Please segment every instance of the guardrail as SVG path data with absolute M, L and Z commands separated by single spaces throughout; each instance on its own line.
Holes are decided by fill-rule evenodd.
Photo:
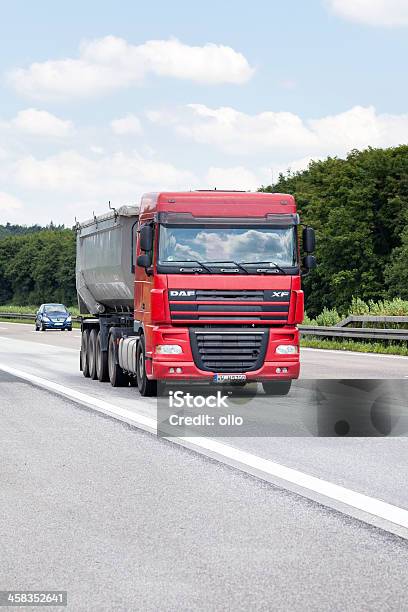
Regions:
M 356 339 L 408 341 L 408 329 L 396 329 L 374 328 L 359 328 L 319 326 L 301 326 L 300 324 L 299 329 L 302 336 L 315 336 L 331 338 L 333 337 L 342 338 L 352 338 Z
M 36 317 L 36 314 L 26 313 L 17 313 L 1 312 L 0 310 L 0 319 L 19 319 L 31 321 L 34 321 Z M 75 322 L 81 322 L 81 317 L 78 317 L 72 316 L 72 321 Z
M 403 341 L 408 341 L 408 329 L 382 328 L 354 327 L 346 327 L 351 323 L 359 322 L 363 324 L 368 323 L 377 323 L 408 324 L 408 316 L 402 316 L 398 317 L 390 316 L 351 316 L 339 322 L 336 326 L 313 326 L 299 325 L 299 330 L 302 336 L 315 336 L 331 338 L 348 338 L 372 340 Z M 20 319 L 34 321 L 36 314 L 18 313 L 6 313 L 0 312 L 0 319 Z M 72 316 L 72 322 L 81 322 L 81 317 L 76 317 Z
M 361 322 L 363 328 L 365 323 L 377 323 L 408 324 L 408 316 L 383 316 L 361 315 L 351 315 L 336 324 L 336 327 L 346 327 L 348 324 Z
M 374 340 L 401 341 L 408 341 L 408 329 L 401 328 L 379 327 L 365 327 L 365 325 L 370 323 L 399 325 L 400 324 L 408 324 L 408 316 L 382 316 L 360 315 L 351 315 L 334 326 L 299 326 L 300 331 L 302 336 L 316 336 L 332 338 L 348 338 Z M 349 324 L 361 323 L 360 327 L 349 327 Z

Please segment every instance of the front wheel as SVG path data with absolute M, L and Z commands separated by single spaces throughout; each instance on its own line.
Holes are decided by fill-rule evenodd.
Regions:
M 263 389 L 267 396 L 284 396 L 288 394 L 291 388 L 292 380 L 285 380 L 281 381 L 270 381 L 262 383 Z
M 137 344 L 136 358 L 137 380 L 137 384 L 140 394 L 145 397 L 153 396 L 157 396 L 157 381 L 150 380 L 147 378 L 145 364 L 146 360 L 145 351 L 145 341 L 143 336 L 141 336 L 139 341 Z

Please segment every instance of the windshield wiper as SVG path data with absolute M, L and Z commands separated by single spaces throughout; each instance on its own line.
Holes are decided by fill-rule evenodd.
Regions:
M 274 262 L 268 261 L 259 261 L 257 262 L 241 262 L 244 264 L 263 265 L 267 264 L 271 266 L 279 271 L 283 274 L 286 275 L 287 273 L 286 271 Z
M 212 272 L 206 265 L 202 263 L 197 260 L 173 260 L 164 262 L 161 263 L 168 264 L 187 263 L 192 263 L 198 265 L 206 271 L 211 274 L 212 274 Z
M 241 264 L 236 262 L 232 260 L 223 260 L 219 261 L 206 261 L 205 263 L 210 265 L 213 264 L 222 264 L 224 263 L 229 264 L 227 263 L 235 265 L 238 269 L 242 270 L 244 273 L 249 274 L 248 270 L 244 268 Z

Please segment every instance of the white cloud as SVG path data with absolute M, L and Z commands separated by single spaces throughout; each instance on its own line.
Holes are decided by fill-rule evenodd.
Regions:
M 39 110 L 32 108 L 30 108 L 25 110 L 18 112 L 17 116 L 11 121 L 12 126 L 25 133 L 36 136 L 54 137 L 63 138 L 69 135 L 73 130 L 73 125 L 71 121 L 63 120 L 48 112 Z
M 48 222 L 51 218 L 68 224 L 73 223 L 75 215 L 80 219 L 89 217 L 93 210 L 103 213 L 106 209 L 108 200 L 117 205 L 133 202 L 138 202 L 143 192 L 162 189 L 172 189 L 179 190 L 193 187 L 198 183 L 197 179 L 191 172 L 179 168 L 169 163 L 146 159 L 137 153 L 126 154 L 121 152 L 96 157 L 84 155 L 72 149 L 40 159 L 32 155 L 17 159 L 6 167 L 2 166 L 0 174 L 3 182 L 13 186 L 16 191 L 26 194 L 28 207 L 30 202 L 42 202 L 37 212 L 39 221 Z M 34 211 L 30 217 L 35 220 Z
M 96 145 L 91 145 L 90 147 L 90 151 L 96 155 L 103 155 L 104 153 L 105 152 L 103 147 Z
M 373 26 L 378 26 L 395 27 L 408 25 L 408 4 L 407 0 L 325 0 L 332 11 L 339 16 L 348 20 Z
M 217 167 L 211 166 L 208 171 L 206 178 L 207 184 L 209 188 L 241 190 L 256 190 L 263 182 L 267 182 L 268 176 L 264 171 L 258 174 L 242 166 L 228 167 Z
M 252 154 L 262 151 L 311 147 L 314 143 L 314 136 L 297 115 L 287 112 L 264 112 L 257 115 L 249 115 L 229 107 L 223 107 L 212 109 L 203 105 L 191 104 L 177 112 L 150 112 L 146 115 L 152 122 L 164 125 L 172 125 L 178 134 L 201 144 L 210 144 L 227 153 L 236 154 Z
M 353 148 L 363 148 L 369 146 L 388 146 L 397 145 L 408 141 L 408 114 L 394 115 L 377 113 L 374 107 L 366 107 L 356 106 L 345 112 L 316 119 L 303 120 L 296 114 L 285 112 L 265 112 L 255 115 L 249 115 L 228 107 L 212 109 L 202 105 L 189 105 L 181 110 L 148 112 L 147 116 L 152 122 L 172 127 L 178 134 L 197 143 L 211 145 L 226 153 L 243 156 L 264 153 L 272 154 L 283 162 L 292 159 L 329 154 L 343 154 Z
M 7 211 L 21 208 L 22 206 L 22 202 L 17 198 L 9 194 L 4 192 L 0 192 L 0 210 L 3 211 Z
M 192 46 L 186 45 L 175 39 L 163 40 L 152 40 L 140 45 L 129 44 L 126 40 L 113 36 L 83 42 L 80 46 L 79 57 L 33 63 L 27 68 L 21 68 L 11 71 L 8 76 L 11 83 L 19 93 L 37 99 L 69 97 L 84 97 L 103 94 L 118 89 L 141 83 L 148 73 L 163 76 L 190 80 L 200 83 L 213 85 L 223 83 L 242 84 L 251 77 L 253 70 L 244 56 L 230 47 L 208 43 L 202 46 Z
M 142 128 L 140 120 L 134 114 L 129 114 L 124 117 L 116 119 L 111 122 L 111 127 L 113 131 L 116 135 L 139 134 L 142 132 Z

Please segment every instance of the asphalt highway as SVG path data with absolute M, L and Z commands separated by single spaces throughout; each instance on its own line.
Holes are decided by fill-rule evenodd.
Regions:
M 228 435 L 216 439 L 236 453 L 296 470 L 315 479 L 367 497 L 369 505 L 359 521 L 349 511 L 339 512 L 327 496 L 297 494 L 289 482 L 250 476 L 257 470 L 245 469 L 244 460 L 229 462 L 191 443 L 196 452 L 107 417 L 84 406 L 85 402 L 66 399 L 56 387 L 90 398 L 88 404 L 106 402 L 141 419 L 156 419 L 157 400 L 142 400 L 134 387 L 118 389 L 84 378 L 78 369 L 79 331 L 35 333 L 30 325 L 0 323 L 1 488 L 0 525 L 4 546 L 0 561 L 1 589 L 22 588 L 67 589 L 70 610 L 283 610 L 404 609 L 406 600 L 408 548 L 403 528 L 401 539 L 383 520 L 383 530 L 373 527 L 366 513 L 381 514 L 370 500 L 379 500 L 404 513 L 408 509 L 407 394 L 408 359 L 310 350 L 302 351 L 302 379 L 295 383 L 288 398 L 259 398 L 252 413 L 270 416 L 266 431 L 247 430 L 254 435 Z M 396 424 L 389 437 L 327 437 L 318 429 L 319 415 L 311 379 L 396 378 L 387 389 L 387 399 L 396 407 L 392 415 Z M 55 393 L 4 372 L 9 367 L 32 379 L 40 378 L 55 386 Z
M 408 376 L 408 357 L 372 354 L 365 354 L 356 352 L 312 349 L 304 348 L 301 352 L 301 378 L 311 379 L 330 378 L 346 379 L 351 378 L 364 379 L 371 378 L 392 379 L 400 379 Z M 74 328 L 72 332 L 53 331 L 49 332 L 35 332 L 33 324 L 21 324 L 0 322 L 0 336 L 9 337 L 26 341 L 78 350 L 80 339 L 80 331 Z

